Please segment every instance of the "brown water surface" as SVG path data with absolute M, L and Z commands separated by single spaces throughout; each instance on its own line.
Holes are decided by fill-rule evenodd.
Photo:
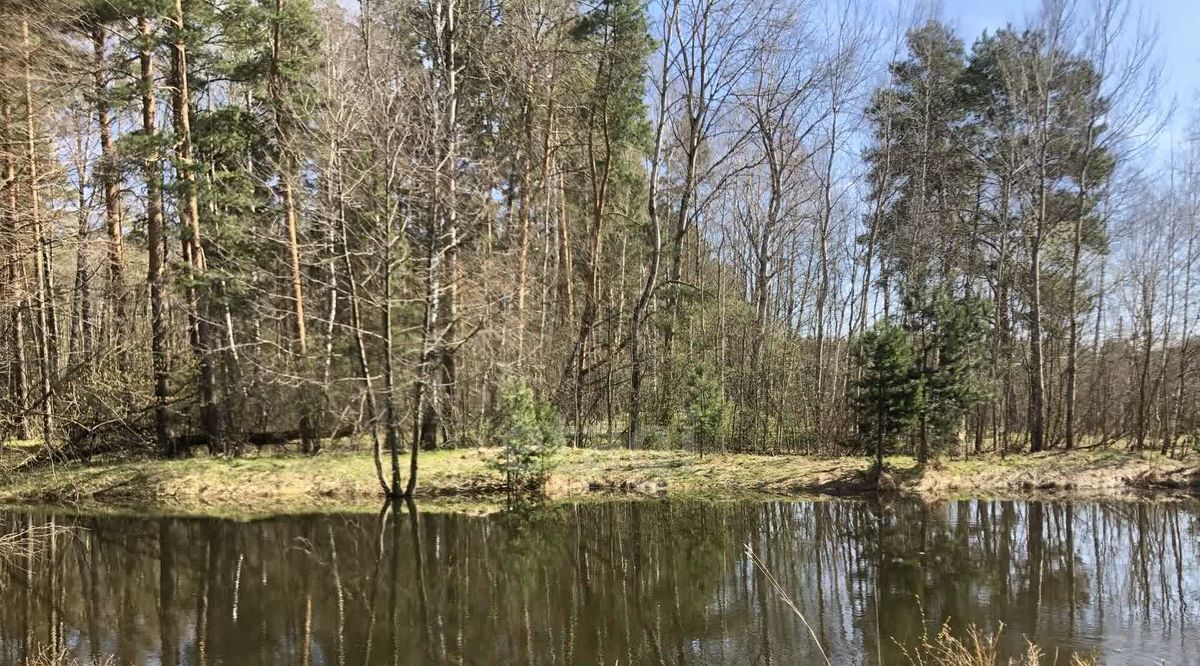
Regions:
M 947 620 L 960 632 L 971 622 L 991 631 L 1002 623 L 1004 650 L 1020 651 L 1027 636 L 1064 663 L 1072 652 L 1099 657 L 1107 664 L 1200 664 L 1200 504 L 1193 502 L 1048 503 L 971 500 L 941 503 L 842 501 L 755 503 L 620 502 L 554 507 L 484 516 L 399 513 L 383 522 L 376 516 L 281 517 L 253 522 L 10 511 L 0 514 L 0 533 L 51 522 L 76 529 L 0 564 L 0 664 L 21 664 L 34 649 L 65 650 L 87 664 L 93 655 L 111 655 L 121 664 L 822 664 L 805 625 L 785 606 L 743 552 L 749 543 L 798 605 L 836 664 L 906 664 L 900 649 Z

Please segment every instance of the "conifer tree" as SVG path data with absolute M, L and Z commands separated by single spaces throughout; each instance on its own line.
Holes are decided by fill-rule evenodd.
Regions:
M 857 384 L 855 411 L 860 440 L 874 456 L 876 472 L 882 472 L 883 458 L 900 438 L 906 434 L 917 412 L 920 396 L 920 384 L 907 334 L 902 327 L 887 321 L 880 321 L 860 338 L 856 347 L 856 360 L 862 372 Z
M 915 418 L 918 431 L 918 461 L 927 463 L 931 454 L 943 450 L 961 435 L 965 416 L 980 402 L 988 397 L 985 364 L 987 345 L 986 302 L 974 297 L 955 298 L 946 288 L 926 288 L 913 293 L 905 302 L 905 317 L 916 352 L 914 368 L 919 387 Z

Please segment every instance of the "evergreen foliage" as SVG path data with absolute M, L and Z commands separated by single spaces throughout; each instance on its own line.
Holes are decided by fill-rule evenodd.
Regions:
M 491 429 L 492 441 L 500 446 L 500 452 L 489 462 L 493 468 L 504 474 L 509 491 L 513 493 L 541 491 L 557 463 L 556 455 L 563 443 L 562 422 L 553 406 L 535 396 L 533 389 L 518 380 L 510 379 L 503 384 L 494 410 Z
M 690 435 L 696 448 L 702 453 L 712 445 L 720 443 L 727 434 L 730 423 L 731 410 L 718 375 L 709 365 L 701 363 L 694 366 L 686 379 L 682 390 L 683 400 L 681 414 L 683 425 Z
M 921 399 L 921 386 L 907 334 L 902 327 L 887 321 L 881 321 L 859 339 L 855 348 L 856 362 L 862 373 L 855 386 L 855 413 L 861 440 L 868 452 L 874 453 L 877 468 L 881 470 L 883 458 L 907 432 L 917 414 Z
M 987 303 L 975 297 L 955 298 L 945 288 L 924 288 L 916 291 L 904 302 L 909 334 L 915 348 L 915 374 L 918 384 L 916 415 L 919 431 L 918 456 L 924 463 L 932 453 L 946 452 L 955 443 L 965 427 L 964 417 L 978 404 L 989 396 L 986 372 L 987 336 Z

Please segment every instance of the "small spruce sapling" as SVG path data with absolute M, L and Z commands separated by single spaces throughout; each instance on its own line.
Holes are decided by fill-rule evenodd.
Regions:
M 695 366 L 689 375 L 684 386 L 684 399 L 681 411 L 684 427 L 690 431 L 698 451 L 703 455 L 705 443 L 719 440 L 728 428 L 730 417 L 730 406 L 725 397 L 720 380 L 712 368 L 703 363 Z
M 498 402 L 494 410 L 492 431 L 493 439 L 500 444 L 500 451 L 489 463 L 491 467 L 504 474 L 509 493 L 542 491 L 549 476 L 558 463 L 557 454 L 563 442 L 563 436 L 560 418 L 549 403 L 536 397 L 532 389 L 518 380 L 508 380 L 502 385 Z

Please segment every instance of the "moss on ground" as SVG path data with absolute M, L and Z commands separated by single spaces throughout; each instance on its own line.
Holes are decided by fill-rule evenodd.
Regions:
M 328 453 L 313 457 L 285 454 L 233 459 L 205 458 L 165 461 L 116 461 L 50 466 L 19 473 L 0 473 L 0 502 L 116 507 L 174 513 L 253 518 L 264 514 L 363 511 L 379 511 L 382 497 L 371 457 L 366 453 Z M 565 450 L 546 490 L 552 499 L 652 496 L 704 499 L 735 499 L 813 495 L 854 495 L 878 491 L 866 458 L 712 454 L 701 457 L 687 451 Z M 908 457 L 888 458 L 888 471 L 880 482 L 883 490 L 932 498 L 967 496 L 1023 497 L 1032 493 L 1077 496 L 1109 496 L 1147 490 L 1200 488 L 1200 459 L 1174 460 L 1149 452 L 1134 453 L 1116 449 L 1093 449 L 1080 451 L 943 460 L 921 469 Z M 472 449 L 423 453 L 420 459 L 419 493 L 423 510 L 486 512 L 504 504 L 502 478 L 486 464 L 492 451 Z

